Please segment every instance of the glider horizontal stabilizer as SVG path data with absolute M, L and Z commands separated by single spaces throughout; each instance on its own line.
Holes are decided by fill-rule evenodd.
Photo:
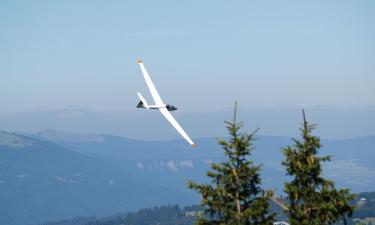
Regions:
M 138 92 L 137 93 L 137 94 L 143 104 L 142 106 L 143 106 L 148 109 L 149 109 L 149 106 L 143 96 Z

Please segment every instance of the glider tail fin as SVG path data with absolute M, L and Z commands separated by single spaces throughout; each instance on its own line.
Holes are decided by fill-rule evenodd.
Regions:
M 141 101 L 138 103 L 137 108 L 144 108 L 149 109 L 149 106 L 143 96 L 138 92 L 137 93 L 137 94 Z

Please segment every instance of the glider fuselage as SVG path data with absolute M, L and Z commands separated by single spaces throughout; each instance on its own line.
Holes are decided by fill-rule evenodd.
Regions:
M 146 108 L 143 102 L 141 101 L 140 101 L 137 106 L 137 108 L 153 109 L 158 109 L 165 108 L 169 111 L 174 111 L 178 109 L 175 106 L 167 104 L 168 105 L 148 105 Z

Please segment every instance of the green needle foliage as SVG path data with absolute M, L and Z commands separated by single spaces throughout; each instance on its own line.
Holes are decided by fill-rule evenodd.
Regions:
M 311 133 L 315 126 L 308 123 L 305 118 L 305 114 L 303 110 L 303 127 L 299 130 L 301 131 L 302 141 L 293 139 L 295 145 L 283 148 L 283 152 L 285 159 L 281 164 L 286 167 L 287 175 L 293 177 L 291 181 L 285 183 L 285 191 L 288 196 L 288 201 L 286 213 L 287 214 L 291 225 L 324 225 L 333 224 L 341 220 L 346 224 L 346 219 L 348 215 L 350 218 L 355 207 L 349 203 L 354 199 L 354 195 L 350 194 L 349 189 L 336 189 L 333 181 L 327 180 L 322 177 L 322 163 L 332 160 L 330 156 L 326 156 L 322 157 L 318 156 L 318 151 L 321 147 L 320 141 L 319 137 L 313 136 Z
M 238 132 L 244 123 L 236 123 L 237 104 L 235 104 L 234 117 L 233 122 L 225 122 L 230 135 L 230 141 L 218 140 L 224 151 L 226 158 L 225 162 L 211 164 L 212 170 L 207 172 L 207 176 L 211 179 L 211 184 L 199 184 L 189 181 L 188 184 L 189 188 L 197 190 L 202 196 L 201 204 L 205 209 L 205 214 L 199 218 L 196 224 L 201 225 L 217 224 L 224 225 L 272 225 L 274 220 L 275 215 L 268 213 L 269 201 L 272 196 L 272 191 L 264 191 L 261 187 L 260 166 L 255 166 L 253 162 L 248 159 L 253 149 L 252 144 L 255 132 L 251 134 L 242 134 Z

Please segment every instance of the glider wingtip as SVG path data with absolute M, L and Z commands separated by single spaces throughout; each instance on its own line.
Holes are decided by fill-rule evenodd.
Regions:
M 139 64 L 143 63 L 142 59 L 138 59 L 137 62 Z
M 198 146 L 195 144 L 190 145 L 194 148 L 196 148 Z

